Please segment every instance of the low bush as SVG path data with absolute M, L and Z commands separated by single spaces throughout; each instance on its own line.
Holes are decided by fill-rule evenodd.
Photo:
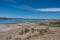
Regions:
M 34 28 L 31 29 L 32 31 L 33 34 L 35 30 Z
M 24 35 L 22 34 L 29 32 L 29 29 L 24 29 L 26 30 L 21 30 L 23 31 L 19 32 L 20 35 Z
M 47 25 L 45 23 L 41 23 L 38 25 Z
M 15 38 L 15 40 L 21 40 L 21 38 Z
M 43 35 L 43 34 L 47 32 L 47 30 L 45 29 L 40 29 L 39 32 L 39 34 Z
M 28 39 L 30 39 L 32 37 L 28 35 L 27 38 Z
M 29 29 L 25 29 L 24 31 L 25 33 L 29 32 Z
M 54 27 L 60 27 L 60 22 L 59 21 L 57 22 L 51 22 L 50 21 L 49 26 Z

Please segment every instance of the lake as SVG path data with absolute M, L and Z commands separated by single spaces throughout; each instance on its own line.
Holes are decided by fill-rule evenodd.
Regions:
M 0 24 L 12 23 L 24 22 L 40 22 L 42 20 L 0 20 Z

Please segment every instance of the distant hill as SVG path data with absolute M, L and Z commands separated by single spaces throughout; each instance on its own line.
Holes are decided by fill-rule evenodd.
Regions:
M 39 20 L 41 19 L 36 19 L 24 18 L 12 18 L 0 17 L 0 20 Z
M 60 20 L 60 19 L 40 19 L 28 18 L 10 18 L 4 17 L 0 17 L 0 20 Z
M 8 20 L 8 18 L 0 17 L 0 20 Z

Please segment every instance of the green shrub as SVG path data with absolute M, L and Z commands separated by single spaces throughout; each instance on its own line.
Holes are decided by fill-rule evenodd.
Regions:
M 33 37 L 37 37 L 39 35 L 36 34 L 34 35 L 33 36 Z
M 60 27 L 60 22 L 59 21 L 57 22 L 51 22 L 50 21 L 49 26 L 54 27 Z
M 21 40 L 21 38 L 15 38 L 15 40 Z
M 24 31 L 25 33 L 29 32 L 29 29 L 25 29 Z
M 43 34 L 47 32 L 47 30 L 45 29 L 40 29 L 39 32 L 39 34 L 43 35 Z
M 45 23 L 41 23 L 38 25 L 47 25 Z
M 27 39 L 30 39 L 32 37 L 28 35 Z
M 33 31 L 37 31 L 33 28 L 31 29 L 32 31 L 33 34 L 35 32 Z
M 18 33 L 21 35 L 23 35 L 24 32 L 22 31 Z
M 19 32 L 20 35 L 24 35 L 22 34 L 29 32 L 29 29 L 24 29 L 26 30 L 21 30 L 23 31 Z

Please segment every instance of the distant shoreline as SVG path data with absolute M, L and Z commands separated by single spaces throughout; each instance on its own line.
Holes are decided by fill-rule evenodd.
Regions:
M 32 18 L 8 18 L 0 17 L 0 20 L 60 20 L 60 19 L 44 19 Z

